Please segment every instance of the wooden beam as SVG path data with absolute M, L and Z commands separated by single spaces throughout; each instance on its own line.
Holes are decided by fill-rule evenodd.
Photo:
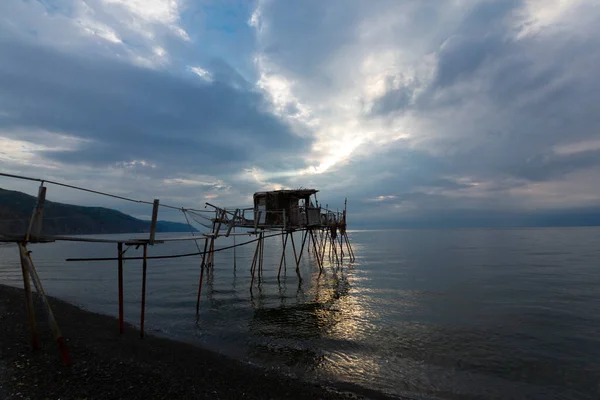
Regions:
M 235 221 L 237 217 L 239 210 L 240 209 L 236 209 L 234 214 L 231 220 L 228 228 L 226 232 L 225 237 L 229 237 L 230 234 L 232 229 L 235 227 Z

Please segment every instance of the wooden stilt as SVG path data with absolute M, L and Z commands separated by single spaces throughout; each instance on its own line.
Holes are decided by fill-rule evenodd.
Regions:
M 260 240 L 259 240 L 256 247 L 251 268 L 251 281 L 250 290 L 252 290 L 253 284 L 255 277 L 255 273 L 257 265 L 258 257 L 260 246 Z
M 259 283 L 260 281 L 262 276 L 263 268 L 264 248 L 264 232 L 261 232 L 259 241 L 260 245 L 259 265 Z
M 322 241 L 321 255 L 321 259 L 324 260 L 326 248 L 327 246 L 328 234 L 329 236 L 328 232 L 326 232 Z
M 294 237 L 294 231 L 291 231 L 290 233 L 290 237 L 291 239 L 294 256 L 294 260 L 297 264 L 298 262 L 297 255 L 295 246 Z
M 34 240 L 38 240 L 41 232 L 42 226 L 42 219 L 47 187 L 43 187 L 43 181 L 39 188 L 38 193 L 37 201 L 32 214 L 26 234 L 25 238 L 25 242 L 29 242 L 31 236 Z
M 304 234 L 302 243 L 300 251 L 297 262 L 296 263 L 296 270 L 299 275 L 299 266 L 301 259 L 303 251 L 308 235 L 308 230 L 306 230 Z
M 123 303 L 123 243 L 119 241 L 118 246 L 118 301 L 119 323 L 119 329 L 120 333 L 124 333 L 124 326 Z
M 340 261 L 338 257 L 337 250 L 337 246 L 336 239 L 332 238 L 332 240 L 331 245 L 334 256 L 335 256 L 336 263 L 339 267 Z
M 200 303 L 202 286 L 204 274 L 205 265 L 205 261 L 207 256 L 207 251 L 209 239 L 205 238 L 204 250 L 203 250 L 200 275 L 198 287 L 197 298 L 196 310 L 197 316 L 199 313 L 199 307 Z
M 208 267 L 212 267 L 214 259 L 213 258 L 214 253 L 213 252 L 214 248 L 214 244 L 216 228 L 216 221 L 217 220 L 213 221 L 212 230 L 212 236 L 210 237 L 209 250 L 209 254 L 208 254 L 206 266 Z
M 287 241 L 289 233 L 286 233 L 285 243 L 284 248 L 284 260 L 283 258 L 284 264 L 284 272 L 287 272 L 287 254 L 285 253 L 287 244 Z
M 39 338 L 38 334 L 34 308 L 33 299 L 31 288 L 30 276 L 25 265 L 25 261 L 20 253 L 20 256 L 22 271 L 24 286 L 27 313 L 28 315 L 29 327 L 31 335 L 31 340 L 32 348 L 35 350 L 39 348 Z
M 322 239 L 323 239 L 322 234 L 322 229 L 318 229 L 320 230 L 316 233 L 315 232 L 315 236 L 317 240 L 317 246 L 319 257 L 321 253 Z
M 146 296 L 146 286 L 147 264 L 147 244 L 143 244 L 143 254 L 142 277 L 142 290 L 141 305 L 140 328 L 140 338 L 144 338 L 144 326 L 145 318 Z
M 345 235 L 345 239 L 347 246 L 349 252 L 351 257 L 351 261 L 355 261 L 355 256 L 351 245 L 350 242 L 349 238 L 346 232 L 345 231 L 344 237 Z
M 316 257 L 320 272 L 323 270 L 323 266 L 319 256 L 319 252 L 317 251 L 317 247 L 316 242 L 314 239 L 313 231 L 311 229 L 310 231 L 310 235 L 312 239 L 313 248 L 315 257 Z
M 53 313 L 36 270 L 24 244 L 20 243 L 19 245 L 20 253 L 23 264 L 28 272 L 40 298 L 47 312 L 48 320 L 60 353 L 62 360 L 65 365 L 71 365 L 71 361 L 69 353 L 64 341 L 62 334 Z
M 278 279 L 279 279 L 281 271 L 282 266 L 286 258 L 285 255 L 286 248 L 288 236 L 290 234 L 288 233 L 287 232 L 283 241 L 283 246 L 282 253 L 279 266 L 278 275 Z
M 212 268 L 214 265 L 214 244 L 215 238 L 213 237 L 211 237 L 210 241 L 208 258 L 208 262 L 207 267 Z

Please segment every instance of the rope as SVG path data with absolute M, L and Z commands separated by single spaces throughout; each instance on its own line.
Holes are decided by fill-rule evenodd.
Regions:
M 155 203 L 147 201 L 136 199 L 104 192 L 94 190 L 72 185 L 67 184 L 60 182 L 24 176 L 4 173 L 0 173 L 0 176 L 24 180 L 34 181 L 38 182 L 51 184 L 64 187 L 96 194 L 104 196 L 118 199 L 140 204 L 145 204 L 152 205 Z M 178 210 L 182 210 L 183 208 L 160 203 L 158 207 L 163 207 Z M 184 209 L 187 210 L 192 210 L 198 212 L 206 212 L 206 210 L 194 210 L 196 209 Z
M 192 216 L 191 218 L 197 223 L 202 226 L 207 228 L 208 229 L 212 229 L 212 227 L 201 222 L 197 220 Z
M 245 245 L 256 242 L 261 239 L 260 237 L 255 239 L 241 243 L 216 249 L 212 251 L 189 253 L 172 255 L 160 256 L 148 256 L 147 259 L 161 259 L 180 258 L 208 254 L 222 251 L 227 250 Z M 118 258 L 110 257 L 104 258 L 68 258 L 64 261 L 113 261 L 118 260 Z M 288 232 L 280 232 L 280 233 L 264 236 L 263 238 L 275 237 L 276 236 L 282 236 Z M 140 256 L 141 257 L 131 257 L 123 258 L 123 260 L 141 260 L 144 258 Z

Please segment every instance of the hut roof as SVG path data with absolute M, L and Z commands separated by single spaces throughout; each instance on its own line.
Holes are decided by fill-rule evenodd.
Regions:
M 272 191 L 258 192 L 254 193 L 254 197 L 261 196 L 263 196 L 267 194 L 281 194 L 290 196 L 305 197 L 312 195 L 318 192 L 318 190 L 314 189 L 299 189 L 295 190 L 278 190 Z

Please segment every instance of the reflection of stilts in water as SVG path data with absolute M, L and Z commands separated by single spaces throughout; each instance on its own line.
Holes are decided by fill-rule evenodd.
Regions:
M 251 288 L 250 293 L 250 297 L 252 304 L 253 307 L 257 307 L 262 308 L 264 304 L 265 294 L 264 296 L 262 285 L 258 284 L 257 287 L 258 292 L 258 296 L 256 297 L 254 296 L 254 292 Z M 256 300 L 258 300 L 258 304 L 256 304 Z
M 280 304 L 282 307 L 286 305 L 286 301 L 287 285 L 288 279 L 286 275 L 284 275 L 283 279 L 278 279 L 277 284 L 278 282 L 278 290 L 280 298 Z
M 214 269 L 215 268 L 211 267 L 206 269 L 206 284 L 207 288 L 206 299 L 207 297 L 212 308 L 215 306 L 214 301 Z
M 250 331 L 261 337 L 277 339 L 281 338 L 306 340 L 307 337 L 320 337 L 325 333 L 330 337 L 330 332 L 335 331 L 341 339 L 345 331 L 351 331 L 356 328 L 361 318 L 355 318 L 361 311 L 353 296 L 349 296 L 350 284 L 345 274 L 336 273 L 323 275 L 314 270 L 310 279 L 304 279 L 311 281 L 311 290 L 305 294 L 299 287 L 295 299 L 291 298 L 288 305 L 262 307 L 256 302 L 253 317 L 249 324 Z M 255 351 L 270 351 L 259 344 Z M 306 284 L 301 286 L 306 290 Z
M 236 250 L 237 247 L 236 244 L 235 225 L 233 228 L 233 242 L 234 248 L 233 246 L 234 264 L 234 275 L 237 267 Z

